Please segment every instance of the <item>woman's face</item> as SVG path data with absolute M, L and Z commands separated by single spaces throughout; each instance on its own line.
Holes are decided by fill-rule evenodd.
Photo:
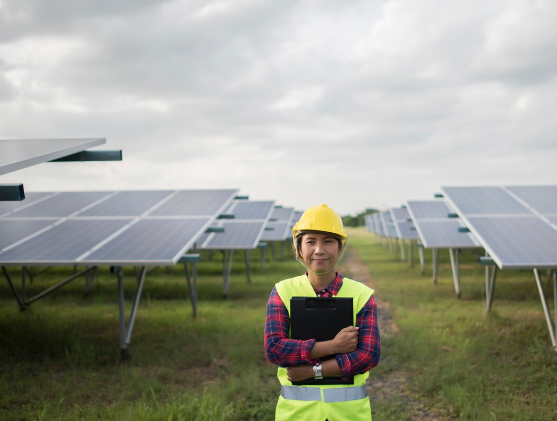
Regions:
M 301 256 L 307 268 L 317 273 L 325 273 L 335 266 L 338 261 L 340 253 L 339 240 L 334 237 L 324 233 L 308 233 L 303 235 L 301 242 Z

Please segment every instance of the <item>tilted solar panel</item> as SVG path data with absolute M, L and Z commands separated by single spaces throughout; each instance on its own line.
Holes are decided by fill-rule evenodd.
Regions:
M 444 187 L 442 188 L 450 202 L 451 202 L 461 215 L 530 215 L 532 212 L 510 195 L 501 187 L 492 186 L 487 187 Z
M 506 186 L 505 189 L 532 208 L 537 213 L 546 215 L 553 214 L 557 214 L 557 186 Z

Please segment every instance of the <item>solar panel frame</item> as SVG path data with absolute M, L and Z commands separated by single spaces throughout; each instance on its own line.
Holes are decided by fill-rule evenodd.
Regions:
M 380 217 L 382 222 L 383 230 L 385 236 L 391 238 L 397 238 L 397 234 L 395 226 L 391 216 L 390 211 L 384 211 L 380 212 Z
M 0 175 L 23 169 L 35 165 L 57 159 L 95 147 L 106 143 L 106 138 L 83 138 L 81 139 L 10 139 L 0 140 L 0 150 L 2 150 L 0 157 Z
M 391 217 L 393 221 L 397 234 L 397 238 L 405 240 L 416 240 L 420 238 L 412 222 L 407 219 L 411 219 L 408 210 L 405 208 L 391 208 Z

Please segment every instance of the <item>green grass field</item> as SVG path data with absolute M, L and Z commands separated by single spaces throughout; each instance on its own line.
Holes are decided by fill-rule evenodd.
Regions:
M 0 420 L 272 420 L 279 389 L 275 367 L 266 361 L 263 349 L 263 331 L 266 301 L 275 282 L 302 272 L 303 268 L 288 254 L 286 261 L 271 261 L 268 257 L 264 273 L 260 273 L 258 250 L 252 257 L 252 283 L 247 283 L 241 254 L 235 260 L 228 299 L 222 299 L 222 269 L 219 255 L 199 265 L 199 316 L 194 320 L 182 266 L 175 266 L 168 273 L 162 268 L 149 274 L 144 288 L 130 347 L 130 361 L 120 365 L 116 276 L 100 268 L 91 294 L 85 296 L 84 280 L 77 280 L 20 312 L 6 282 L 0 274 Z M 383 339 L 382 361 L 370 377 L 387 378 L 402 373 L 405 377 L 404 389 L 372 404 L 374 420 L 412 420 L 416 407 L 407 402 L 417 402 L 440 419 L 487 420 L 557 420 L 557 358 L 551 346 L 532 272 L 525 271 L 501 272 L 498 277 L 492 313 L 485 314 L 483 269 L 476 264 L 477 256 L 467 251 L 462 257 L 462 299 L 455 298 L 447 252 L 440 254 L 439 282 L 433 286 L 430 267 L 424 277 L 417 264 L 412 268 L 378 244 L 364 229 L 351 229 L 349 245 L 369 268 L 380 299 L 388 301 L 398 332 Z M 56 268 L 35 279 L 29 287 L 29 297 L 73 272 L 68 268 Z M 132 268 L 125 268 L 128 315 L 135 284 Z

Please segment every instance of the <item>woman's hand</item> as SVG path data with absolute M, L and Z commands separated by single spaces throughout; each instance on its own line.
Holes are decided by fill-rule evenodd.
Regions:
M 358 342 L 359 328 L 351 326 L 343 329 L 337 334 L 333 340 L 334 345 L 337 353 L 347 353 L 355 351 L 357 348 Z
M 309 365 L 299 365 L 301 366 L 289 367 L 287 368 L 287 372 L 288 380 L 292 382 L 297 381 L 302 381 L 314 377 L 313 370 L 313 366 Z

